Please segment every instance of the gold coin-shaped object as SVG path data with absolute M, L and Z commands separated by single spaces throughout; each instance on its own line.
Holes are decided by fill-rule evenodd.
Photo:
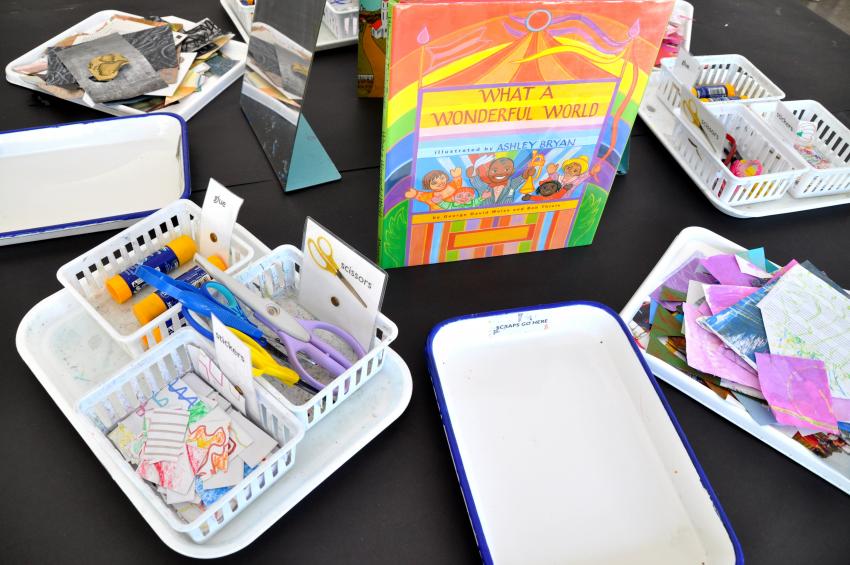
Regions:
M 121 54 L 111 53 L 94 57 L 89 63 L 88 68 L 93 78 L 98 81 L 110 81 L 117 77 L 119 72 L 120 68 L 129 63 L 128 59 Z

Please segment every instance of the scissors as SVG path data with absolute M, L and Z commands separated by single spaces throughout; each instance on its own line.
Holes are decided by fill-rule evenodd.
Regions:
M 231 328 L 231 330 L 239 339 L 249 347 L 251 358 L 253 376 L 257 377 L 265 375 L 276 379 L 289 386 L 296 386 L 303 389 L 312 394 L 318 393 L 321 389 L 314 386 L 304 380 L 293 370 L 278 363 L 275 359 L 260 343 L 239 331 Z
M 353 365 L 345 355 L 317 336 L 315 330 L 324 330 L 337 336 L 351 348 L 359 359 L 365 355 L 365 351 L 356 339 L 346 331 L 332 324 L 316 320 L 308 320 L 296 318 L 285 311 L 276 303 L 259 295 L 197 254 L 194 260 L 218 282 L 226 286 L 235 298 L 251 310 L 256 320 L 274 334 L 285 349 L 290 363 L 296 372 L 303 380 L 310 382 L 315 380 L 302 366 L 299 355 L 303 355 L 325 369 L 336 378 Z
M 197 288 L 187 283 L 175 279 L 147 266 L 139 266 L 137 272 L 140 278 L 153 287 L 182 303 L 182 312 L 189 325 L 206 338 L 212 341 L 213 335 L 208 326 L 197 319 L 196 315 L 209 319 L 213 314 L 232 330 L 237 337 L 248 346 L 251 353 L 252 372 L 254 376 L 268 375 L 290 386 L 297 386 L 314 395 L 323 389 L 324 385 L 308 374 L 301 374 L 277 363 L 265 347 L 269 345 L 262 330 L 250 321 L 241 308 L 235 296 L 225 285 L 215 281 L 210 281 Z M 224 298 L 224 304 L 212 294 L 211 289 Z
M 309 238 L 307 242 L 308 250 L 313 260 L 319 268 L 328 272 L 337 277 L 355 297 L 361 304 L 364 308 L 368 308 L 367 304 L 351 284 L 342 273 L 333 257 L 333 252 L 331 244 L 328 239 L 323 236 L 319 236 L 316 240 Z

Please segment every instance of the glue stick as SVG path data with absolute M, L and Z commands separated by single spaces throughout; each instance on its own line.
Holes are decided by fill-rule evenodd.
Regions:
M 691 89 L 692 93 L 698 98 L 708 98 L 712 99 L 722 97 L 731 97 L 736 95 L 735 88 L 732 84 L 726 83 L 727 84 L 708 85 L 698 86 Z
M 171 272 L 194 257 L 196 250 L 195 242 L 188 236 L 181 236 L 168 243 L 164 248 L 147 257 L 141 264 L 152 268 L 166 274 Z M 136 273 L 138 265 L 135 265 L 112 277 L 106 281 L 106 289 L 115 301 L 123 304 L 147 285 Z

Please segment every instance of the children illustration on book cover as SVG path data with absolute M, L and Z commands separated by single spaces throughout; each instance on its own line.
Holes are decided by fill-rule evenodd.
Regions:
M 432 263 L 591 244 L 672 7 L 672 1 L 564 2 L 556 4 L 530 1 L 474 0 L 448 3 L 419 0 L 390 0 L 384 151 L 382 166 L 382 191 L 380 261 L 386 267 Z

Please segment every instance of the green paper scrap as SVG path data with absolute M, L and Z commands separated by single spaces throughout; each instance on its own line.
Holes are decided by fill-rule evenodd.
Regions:
M 673 367 L 695 378 L 708 379 L 710 376 L 689 366 L 685 360 L 674 352 L 662 341 L 669 337 L 683 337 L 682 328 L 682 321 L 672 313 L 663 308 L 658 308 L 654 316 L 646 350 L 647 354 L 651 355 L 663 361 Z
M 685 302 L 687 298 L 686 292 L 681 292 L 666 286 L 662 286 L 661 292 L 659 296 L 661 302 Z

